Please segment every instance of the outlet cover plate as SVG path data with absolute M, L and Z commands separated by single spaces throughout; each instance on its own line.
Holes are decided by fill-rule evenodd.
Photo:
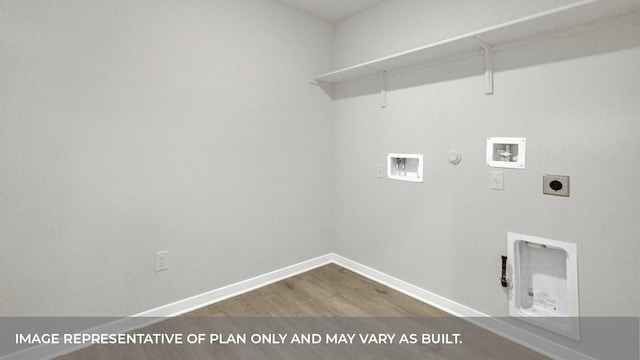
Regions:
M 550 195 L 566 197 L 570 197 L 570 177 L 562 175 L 556 175 L 545 174 L 543 177 L 543 194 Z
M 504 173 L 501 171 L 491 171 L 491 189 L 496 190 L 504 190 Z
M 155 254 L 155 270 L 156 272 L 163 271 L 168 269 L 168 251 L 160 251 Z

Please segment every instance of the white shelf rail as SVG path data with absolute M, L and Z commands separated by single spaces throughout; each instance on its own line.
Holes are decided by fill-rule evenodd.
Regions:
M 527 16 L 469 33 L 429 44 L 416 48 L 362 63 L 320 75 L 314 78 L 314 82 L 323 88 L 330 88 L 335 84 L 355 79 L 380 74 L 381 80 L 382 108 L 386 107 L 386 82 L 387 76 L 403 69 L 414 67 L 418 64 L 427 63 L 438 60 L 456 59 L 465 54 L 480 54 L 484 52 L 486 86 L 485 94 L 493 94 L 493 52 L 497 45 L 501 45 L 538 35 L 583 24 L 593 19 L 593 15 L 588 12 L 580 11 L 600 0 L 580 0 L 569 4 Z

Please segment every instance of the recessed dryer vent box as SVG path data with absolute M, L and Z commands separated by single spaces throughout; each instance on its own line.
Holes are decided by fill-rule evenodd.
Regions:
M 507 236 L 508 262 L 507 271 L 511 273 L 511 285 L 509 291 L 509 314 L 521 320 L 579 341 L 580 337 L 578 277 L 577 254 L 577 245 L 573 243 L 509 232 Z
M 389 153 L 387 159 L 387 175 L 389 179 L 409 181 L 412 182 L 423 182 L 423 154 L 413 154 Z
M 506 168 L 525 169 L 526 138 L 491 137 L 490 137 L 487 140 L 486 160 L 489 167 L 495 167 Z

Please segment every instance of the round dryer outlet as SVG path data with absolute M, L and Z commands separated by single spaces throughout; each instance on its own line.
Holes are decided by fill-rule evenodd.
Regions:
M 559 196 L 568 197 L 570 196 L 569 190 L 570 188 L 570 176 L 554 175 L 545 174 L 543 177 L 543 194 Z

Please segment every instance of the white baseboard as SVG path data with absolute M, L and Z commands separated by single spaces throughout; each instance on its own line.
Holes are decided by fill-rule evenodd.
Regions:
M 283 268 L 245 280 L 204 293 L 149 310 L 85 331 L 87 333 L 117 334 L 130 331 L 151 325 L 167 317 L 174 317 L 253 290 L 316 268 L 333 262 L 333 254 L 328 254 Z M 58 357 L 81 349 L 89 345 L 59 345 L 55 347 L 42 345 L 31 347 L 21 351 L 0 357 L 0 360 L 43 360 Z
M 414 298 L 453 315 L 460 317 L 487 317 L 487 315 L 433 293 L 411 284 L 366 266 L 349 259 L 336 254 L 332 254 L 333 262 L 341 266 L 368 278 Z
M 174 317 L 212 304 L 259 288 L 319 267 L 333 262 L 333 254 L 328 254 L 318 257 L 245 280 L 198 295 L 150 310 L 134 315 L 136 317 Z
M 162 306 L 113 322 L 85 331 L 89 333 L 123 333 L 153 324 L 161 318 L 177 316 L 253 290 L 330 263 L 334 263 L 368 278 L 437 308 L 459 317 L 468 318 L 467 320 L 496 334 L 554 359 L 573 360 L 596 360 L 586 355 L 494 318 L 492 321 L 487 315 L 411 284 L 336 254 L 331 253 L 280 269 L 182 300 Z M 87 347 L 79 345 L 68 345 L 70 346 L 53 348 L 45 346 L 35 346 L 0 358 L 0 360 L 41 360 L 63 355 Z M 485 318 L 480 324 L 474 318 Z

